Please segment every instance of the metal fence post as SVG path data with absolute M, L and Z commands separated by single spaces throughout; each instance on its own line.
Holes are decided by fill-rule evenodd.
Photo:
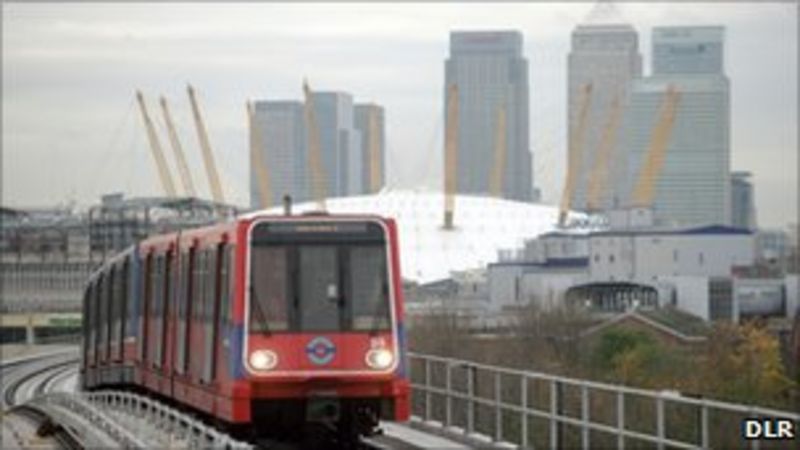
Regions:
M 581 409 L 582 431 L 582 445 L 583 449 L 588 450 L 590 447 L 590 430 L 588 426 L 590 418 L 590 409 L 589 411 L 590 401 L 589 392 L 586 384 L 581 384 Z
M 425 403 L 424 418 L 426 422 L 431 420 L 431 404 L 432 400 L 431 383 L 431 373 L 430 360 L 427 358 L 423 358 L 424 363 L 425 381 Z
M 657 430 L 657 436 L 658 440 L 657 447 L 660 450 L 664 449 L 665 426 L 664 407 L 664 399 L 660 393 L 656 400 L 656 408 Z
M 708 410 L 707 406 L 704 401 L 701 407 L 701 448 L 709 448 L 710 444 L 708 424 Z
M 445 427 L 450 427 L 452 423 L 452 365 L 450 361 L 447 361 L 446 368 L 446 400 L 445 423 Z
M 503 431 L 502 420 L 502 380 L 500 372 L 495 372 L 494 381 L 495 412 L 495 434 L 494 439 L 497 443 L 502 440 Z
M 469 364 L 466 366 L 467 374 L 467 393 L 468 397 L 467 402 L 467 434 L 472 434 L 474 430 L 475 402 L 475 391 L 474 387 L 477 368 Z
M 528 447 L 528 379 L 524 374 L 520 376 L 521 382 L 520 390 L 521 394 L 521 407 L 522 411 L 520 415 L 520 429 L 521 437 L 520 441 L 522 449 L 527 449 Z
M 624 450 L 625 444 L 625 437 L 623 433 L 625 428 L 625 413 L 624 392 L 620 391 L 617 391 L 617 427 L 618 431 L 617 440 L 617 448 L 620 450 Z
M 559 430 L 557 416 L 558 418 L 559 392 L 559 383 L 553 379 L 550 383 L 550 446 L 552 450 L 559 450 Z

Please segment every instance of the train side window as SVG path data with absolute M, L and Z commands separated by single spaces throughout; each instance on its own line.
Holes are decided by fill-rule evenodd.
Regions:
M 139 319 L 140 334 L 139 339 L 139 344 L 140 358 L 144 359 L 147 353 L 147 342 L 149 334 L 148 329 L 152 306 L 152 292 L 153 276 L 154 256 L 151 254 L 146 255 L 143 270 L 143 284 L 142 295 L 144 299 L 141 306 L 137 312 Z
M 149 337 L 148 346 L 152 354 L 151 363 L 157 364 L 161 356 L 161 347 L 159 339 L 160 335 L 160 318 L 163 308 L 163 279 L 164 259 L 163 255 L 158 255 L 155 260 L 153 279 L 153 287 L 151 317 L 150 327 L 152 333 Z
M 118 322 L 118 329 L 115 331 L 120 347 L 119 357 L 123 356 L 122 348 L 124 342 L 128 296 L 128 279 L 130 267 L 129 257 L 126 257 L 121 267 L 122 267 L 121 272 L 119 277 L 120 281 L 119 315 Z
M 177 369 L 179 373 L 185 373 L 186 357 L 187 350 L 186 345 L 188 341 L 186 334 L 188 328 L 187 323 L 187 319 L 189 303 L 191 296 L 191 282 L 193 274 L 191 270 L 191 260 L 193 253 L 193 249 L 188 252 L 181 252 L 179 262 L 180 266 L 179 271 L 180 274 L 178 287 L 177 310 L 178 323 L 177 340 L 177 352 L 178 362 Z
M 206 284 L 207 282 L 206 290 L 205 303 L 203 321 L 207 324 L 211 323 L 214 310 L 214 304 L 217 297 L 217 279 L 219 275 L 217 260 L 217 253 L 214 249 L 208 251 Z
M 135 325 L 136 306 L 137 302 L 136 294 L 137 290 L 135 284 L 136 259 L 132 257 L 129 257 L 128 262 L 128 269 L 125 273 L 126 281 L 126 290 L 127 308 L 126 315 L 127 321 L 125 325 L 125 336 L 131 335 L 135 335 L 136 331 L 134 327 Z
M 108 356 L 110 345 L 112 341 L 112 331 L 114 319 L 114 304 L 116 300 L 115 293 L 115 289 L 117 273 L 116 267 L 112 265 L 109 271 L 109 277 L 106 284 L 105 294 L 106 296 L 104 300 L 107 304 L 106 311 L 106 315 L 104 325 L 104 347 L 105 355 Z
M 155 312 L 157 308 L 158 298 L 158 276 L 159 256 L 153 256 L 151 262 L 149 269 L 150 276 L 149 289 L 150 287 L 148 310 L 147 308 L 148 325 L 155 315 Z
M 95 322 L 94 326 L 96 339 L 95 340 L 94 352 L 96 361 L 99 356 L 99 350 L 103 344 L 103 334 L 102 332 L 103 328 L 105 303 L 103 297 L 105 282 L 105 274 L 101 274 L 98 279 L 95 294 Z
M 103 282 L 101 295 L 102 309 L 101 330 L 103 355 L 104 353 L 107 346 L 109 334 L 108 330 L 111 317 L 111 291 L 110 287 L 113 281 L 113 271 L 108 267 L 103 278 Z
M 119 313 L 118 313 L 120 297 L 119 292 L 119 282 L 121 269 L 119 265 L 112 266 L 110 290 L 110 304 L 109 309 L 110 313 L 109 328 L 109 342 L 113 345 L 117 342 L 116 331 L 118 328 Z
M 220 278 L 220 302 L 218 318 L 221 325 L 219 330 L 223 330 L 223 326 L 229 322 L 230 312 L 230 288 L 231 266 L 231 245 L 220 244 L 220 254 L 222 258 Z
M 204 278 L 205 256 L 206 256 L 205 251 L 199 251 L 197 254 L 194 282 L 194 291 L 192 300 L 192 320 L 196 323 L 201 315 L 205 290 Z
M 120 345 L 119 332 L 121 326 L 120 322 L 122 315 L 121 309 L 122 295 L 122 281 L 124 277 L 123 265 L 122 263 L 118 263 L 115 268 L 113 300 L 112 306 L 113 310 L 113 320 L 112 325 L 110 328 L 110 342 Z
M 82 324 L 83 344 L 84 360 L 86 360 L 85 356 L 89 340 L 89 326 L 88 322 L 89 300 L 90 291 L 88 287 L 83 291 L 82 304 L 82 308 L 83 316 Z
M 166 254 L 162 259 L 161 276 L 161 299 L 158 322 L 161 327 L 157 330 L 159 339 L 156 343 L 157 347 L 157 364 L 164 364 L 166 352 L 166 339 L 168 322 L 169 306 L 172 295 L 172 264 L 174 252 L 170 250 Z
M 289 272 L 289 252 L 286 247 L 260 246 L 252 246 L 251 253 L 250 287 L 248 308 L 250 333 L 284 331 L 289 328 L 289 304 L 294 301 L 291 291 Z
M 88 335 L 86 352 L 88 352 L 94 348 L 95 335 L 94 320 L 94 310 L 95 306 L 94 302 L 95 288 L 95 283 L 91 282 L 87 289 L 86 301 L 87 307 L 86 313 L 84 319 Z
M 177 288 L 177 316 L 180 323 L 185 319 L 186 307 L 185 300 L 188 287 L 187 273 L 188 269 L 188 256 L 186 252 L 182 252 L 179 257 L 178 281 L 176 288 Z
M 98 349 L 100 344 L 101 334 L 101 328 L 102 292 L 102 285 L 103 275 L 102 273 L 98 276 L 93 293 L 93 328 L 95 337 L 93 344 L 94 344 L 93 351 L 95 360 L 96 362 L 99 354 Z
M 212 381 L 215 377 L 217 356 L 216 345 L 219 336 L 218 319 L 223 287 L 223 273 L 224 255 L 225 243 L 218 245 L 214 250 L 209 249 L 210 255 L 209 266 L 210 272 L 207 278 L 209 283 L 206 310 L 205 351 L 206 359 L 203 378 L 208 382 Z

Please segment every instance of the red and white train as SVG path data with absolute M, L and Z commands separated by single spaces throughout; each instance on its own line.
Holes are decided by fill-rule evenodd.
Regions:
M 224 224 L 150 237 L 110 260 L 91 276 L 84 294 L 84 340 L 81 373 L 83 389 L 139 389 L 186 406 L 236 430 L 279 434 L 301 430 L 308 423 L 326 423 L 351 437 L 370 433 L 380 420 L 406 421 L 409 416 L 409 389 L 397 229 L 393 220 L 379 217 L 334 215 L 273 216 L 255 213 Z

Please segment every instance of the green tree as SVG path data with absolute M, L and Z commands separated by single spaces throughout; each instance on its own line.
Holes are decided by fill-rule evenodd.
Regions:
M 737 402 L 783 406 L 786 402 L 792 389 L 798 388 L 786 375 L 780 356 L 778 340 L 769 334 L 767 330 L 753 322 L 742 325 L 722 323 L 715 326 L 704 356 L 704 367 L 698 384 L 700 389 L 708 395 Z

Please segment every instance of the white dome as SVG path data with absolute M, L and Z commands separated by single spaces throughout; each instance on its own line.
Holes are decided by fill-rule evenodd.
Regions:
M 453 230 L 443 230 L 443 194 L 439 192 L 416 190 L 386 191 L 373 195 L 326 199 L 326 206 L 329 213 L 373 214 L 395 219 L 398 225 L 402 278 L 422 283 L 448 278 L 451 272 L 484 267 L 489 263 L 497 261 L 499 249 L 520 249 L 525 241 L 556 229 L 558 211 L 556 207 L 488 197 L 461 195 L 456 196 Z M 315 202 L 293 205 L 293 212 L 299 213 L 318 209 Z M 266 210 L 271 213 L 280 213 L 281 206 Z M 570 217 L 584 217 L 580 214 L 571 213 Z

